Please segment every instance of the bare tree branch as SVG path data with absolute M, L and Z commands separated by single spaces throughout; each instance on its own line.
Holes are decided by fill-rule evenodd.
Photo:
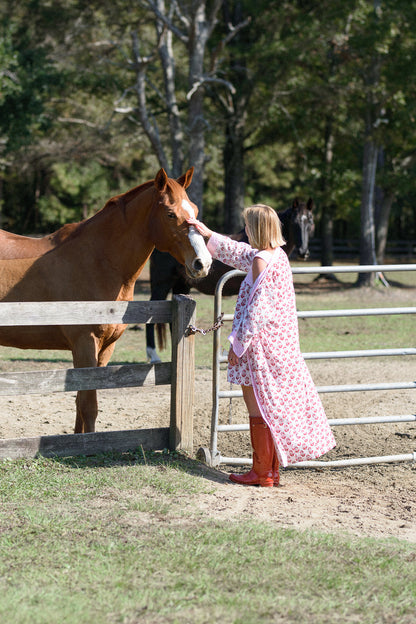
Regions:
M 59 117 L 58 116 L 58 121 L 62 123 L 84 125 L 87 127 L 95 129 L 101 127 L 94 123 L 81 118 Z
M 229 32 L 218 44 L 215 49 L 211 56 L 210 70 L 213 74 L 217 69 L 218 58 L 225 48 L 229 43 L 238 33 L 241 30 L 250 24 L 251 20 L 251 17 L 249 17 L 235 26 L 230 23 L 228 24 Z
M 187 45 L 189 40 L 186 34 L 174 25 L 171 19 L 168 18 L 168 16 L 161 12 L 155 3 L 150 0 L 145 0 L 145 4 L 150 8 L 158 19 L 163 22 L 170 31 L 183 43 Z
M 187 94 L 185 99 L 190 100 L 193 94 L 201 87 L 206 83 L 220 84 L 225 86 L 233 95 L 236 91 L 235 87 L 230 82 L 223 79 L 212 77 L 202 77 L 202 79 L 194 83 L 194 84 L 190 91 Z

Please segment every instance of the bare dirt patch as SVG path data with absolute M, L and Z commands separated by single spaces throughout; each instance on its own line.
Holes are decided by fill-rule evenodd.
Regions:
M 394 537 L 416 542 L 416 464 L 411 462 L 340 468 L 308 469 L 283 469 L 280 488 L 245 488 L 228 482 L 228 474 L 241 468 L 221 465 L 218 469 L 204 468 L 203 473 L 212 483 L 215 492 L 199 496 L 198 505 L 203 515 L 227 522 L 241 516 L 271 521 L 280 527 L 311 528 L 328 531 L 343 531 L 357 535 L 380 537 Z M 0 397 L 1 420 L 0 437 L 9 438 L 71 433 L 75 415 L 75 394 L 44 395 L 10 398 Z M 150 388 L 100 391 L 97 430 L 113 430 L 169 426 L 170 388 Z M 337 448 L 327 456 L 332 458 L 408 454 L 416 450 L 416 423 L 335 427 Z M 329 418 L 384 414 L 414 414 L 414 390 L 363 394 L 351 393 L 321 395 Z M 210 445 L 211 394 L 211 370 L 199 369 L 196 376 L 195 403 L 194 452 Z M 391 359 L 387 362 L 361 361 L 350 374 L 350 383 L 366 379 L 388 379 L 407 380 L 414 378 L 414 365 L 411 358 Z M 218 445 L 221 455 L 249 458 L 251 451 L 248 432 L 221 434 Z M 309 364 L 316 384 L 338 383 L 343 367 L 341 363 L 331 365 L 331 370 L 322 362 Z M 248 422 L 242 400 L 234 399 L 230 407 L 227 399 L 221 407 L 221 422 Z
M 416 542 L 416 462 L 395 462 L 353 467 L 313 469 L 287 469 L 282 471 L 280 488 L 247 488 L 232 484 L 228 479 L 228 473 L 242 469 L 222 465 L 217 469 L 203 467 L 202 472 L 212 483 L 213 493 L 199 496 L 198 505 L 204 515 L 226 522 L 239 517 L 264 519 L 283 527 L 322 529 L 326 531 L 343 531 L 357 535 L 379 537 L 394 537 Z M 34 395 L 12 398 L 0 397 L 0 438 L 13 438 L 72 433 L 75 417 L 75 393 Z M 100 391 L 97 430 L 102 431 L 169 426 L 170 387 L 150 388 Z M 416 421 L 407 423 L 333 427 L 338 446 L 327 455 L 328 459 L 410 454 L 416 451 Z M 308 365 L 316 385 L 349 384 L 412 381 L 416 379 L 416 360 L 410 356 L 385 358 L 360 358 L 353 360 L 309 361 Z M 321 394 L 328 418 L 346 418 L 368 416 L 415 414 L 415 390 L 392 390 L 380 392 Z M 194 423 L 194 456 L 200 447 L 210 447 L 212 391 L 211 371 L 209 367 L 196 369 Z M 218 446 L 222 455 L 230 457 L 249 457 L 251 453 L 249 434 L 244 431 L 230 434 L 220 434 Z M 242 399 L 234 399 L 231 404 L 226 398 L 221 405 L 220 422 L 248 422 Z M 27 362 L 13 362 L 13 370 L 51 368 L 50 362 L 33 365 Z M 314 288 L 333 288 L 332 284 L 326 281 L 315 283 Z M 408 292 L 409 305 L 414 305 L 414 288 Z M 224 377 L 222 387 L 227 385 Z

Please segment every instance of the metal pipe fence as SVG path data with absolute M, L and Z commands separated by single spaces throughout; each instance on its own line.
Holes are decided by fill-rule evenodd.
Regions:
M 219 407 L 221 399 L 242 397 L 242 390 L 220 390 L 220 364 L 228 361 L 220 352 L 221 330 L 213 333 L 213 366 L 211 431 L 210 448 L 199 448 L 199 457 L 209 465 L 216 466 L 221 464 L 236 465 L 251 465 L 251 458 L 223 457 L 218 449 L 218 433 L 241 431 L 249 431 L 249 424 L 219 424 Z M 292 267 L 292 274 L 322 274 L 405 271 L 416 271 L 416 264 L 404 264 L 402 265 L 356 265 L 328 267 Z M 416 314 L 416 307 L 403 307 L 399 308 L 362 308 L 358 309 L 302 311 L 298 313 L 298 318 L 312 318 L 412 314 Z M 412 347 L 394 349 L 379 349 L 304 353 L 303 357 L 310 360 L 319 359 L 392 356 L 416 355 L 416 348 Z M 304 467 L 341 466 L 381 463 L 416 461 L 416 451 L 408 454 L 373 457 L 362 457 L 350 459 L 300 462 L 292 467 L 300 468 Z M 405 389 L 416 389 L 416 381 L 390 383 L 333 385 L 329 386 L 317 386 L 318 393 L 356 392 Z M 328 421 L 331 426 L 408 422 L 416 422 L 416 414 L 404 415 L 334 419 Z M 214 320 L 220 316 L 222 304 L 222 291 L 226 282 L 233 277 L 246 275 L 239 270 L 231 270 L 220 279 L 217 285 L 214 303 Z M 223 314 L 223 321 L 233 321 L 233 314 Z

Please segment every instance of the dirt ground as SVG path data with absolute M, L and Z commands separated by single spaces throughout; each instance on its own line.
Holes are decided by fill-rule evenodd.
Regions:
M 281 485 L 277 488 L 257 488 L 234 485 L 228 479 L 229 473 L 248 469 L 221 464 L 218 468 L 202 467 L 202 475 L 212 483 L 213 493 L 199 496 L 198 506 L 205 516 L 225 521 L 239 517 L 269 520 L 281 527 L 310 528 L 331 532 L 340 531 L 359 536 L 394 537 L 416 543 L 416 460 L 356 466 L 292 469 L 281 470 Z M 350 392 L 320 394 L 329 419 L 371 416 L 414 415 L 414 422 L 333 427 L 338 446 L 322 459 L 343 459 L 392 455 L 416 456 L 416 412 L 415 389 L 378 392 Z M 75 393 L 0 397 L 0 438 L 15 438 L 72 433 L 75 417 Z M 158 386 L 135 389 L 103 390 L 98 393 L 99 412 L 96 431 L 126 430 L 141 428 L 164 427 L 169 425 L 170 387 Z M 316 386 L 369 383 L 414 381 L 416 377 L 416 360 L 413 355 L 387 358 L 357 358 L 345 364 L 345 360 L 307 361 Z M 212 400 L 212 370 L 208 367 L 196 369 L 194 413 L 194 457 L 201 447 L 210 448 Z M 219 433 L 218 450 L 224 457 L 251 457 L 251 449 L 248 432 Z M 242 399 L 222 399 L 219 417 L 221 423 L 248 423 Z M 414 289 L 408 289 L 408 305 L 414 305 Z M 220 389 L 228 388 L 224 370 Z M 51 368 L 50 363 L 37 363 L 38 368 Z M 19 370 L 19 362 L 13 362 L 13 370 Z M 23 370 L 27 370 L 27 363 L 23 363 Z
M 280 488 L 250 488 L 234 485 L 228 481 L 228 473 L 246 468 L 221 465 L 217 468 L 204 468 L 203 473 L 213 486 L 213 493 L 200 495 L 198 504 L 202 512 L 208 517 L 226 521 L 244 516 L 254 519 L 267 519 L 282 527 L 311 528 L 332 532 L 341 531 L 361 536 L 394 537 L 416 543 L 416 462 L 402 462 L 338 468 L 282 469 Z M 50 395 L 32 395 L 14 398 L 0 397 L 0 438 L 12 438 L 71 433 L 75 414 L 75 393 Z M 163 386 L 150 388 L 99 391 L 98 431 L 169 426 L 170 388 Z M 408 423 L 333 427 L 338 446 L 326 458 L 343 458 L 410 454 L 416 451 L 416 421 Z M 328 418 L 362 416 L 415 414 L 414 390 L 359 393 L 321 394 Z M 415 364 L 411 357 L 372 360 L 362 359 L 352 367 L 347 380 L 342 362 L 332 362 L 328 372 L 328 362 L 310 362 L 309 366 L 316 385 L 347 383 L 414 380 Z M 194 432 L 194 454 L 200 447 L 210 447 L 211 395 L 212 391 L 211 370 L 197 369 L 195 389 Z M 218 447 L 221 454 L 227 457 L 250 457 L 249 432 L 219 433 Z M 248 422 L 241 399 L 225 400 L 220 408 L 220 422 Z

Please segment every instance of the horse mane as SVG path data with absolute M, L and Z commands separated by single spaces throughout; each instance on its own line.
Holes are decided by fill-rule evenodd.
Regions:
M 108 200 L 103 207 L 90 217 L 82 221 L 65 224 L 60 228 L 46 237 L 54 241 L 55 247 L 65 243 L 79 236 L 89 222 L 102 212 L 118 208 L 122 210 L 125 216 L 126 203 L 136 196 L 139 192 L 143 192 L 149 188 L 155 183 L 151 180 L 133 188 L 124 193 L 113 197 Z
M 123 205 L 124 203 L 128 202 L 133 198 L 139 193 L 145 191 L 150 188 L 154 185 L 154 180 L 150 180 L 123 193 L 113 197 L 108 200 L 102 210 L 104 210 L 109 204 L 114 203 Z
M 151 187 L 155 182 L 151 180 L 131 189 L 124 193 L 115 196 L 106 201 L 105 205 L 89 218 L 79 222 L 66 224 L 50 236 L 58 240 L 59 244 L 72 240 L 80 235 L 80 234 L 92 219 L 97 218 L 101 214 L 117 208 L 121 209 L 125 216 L 126 203 L 127 203 L 140 192 L 144 191 Z

